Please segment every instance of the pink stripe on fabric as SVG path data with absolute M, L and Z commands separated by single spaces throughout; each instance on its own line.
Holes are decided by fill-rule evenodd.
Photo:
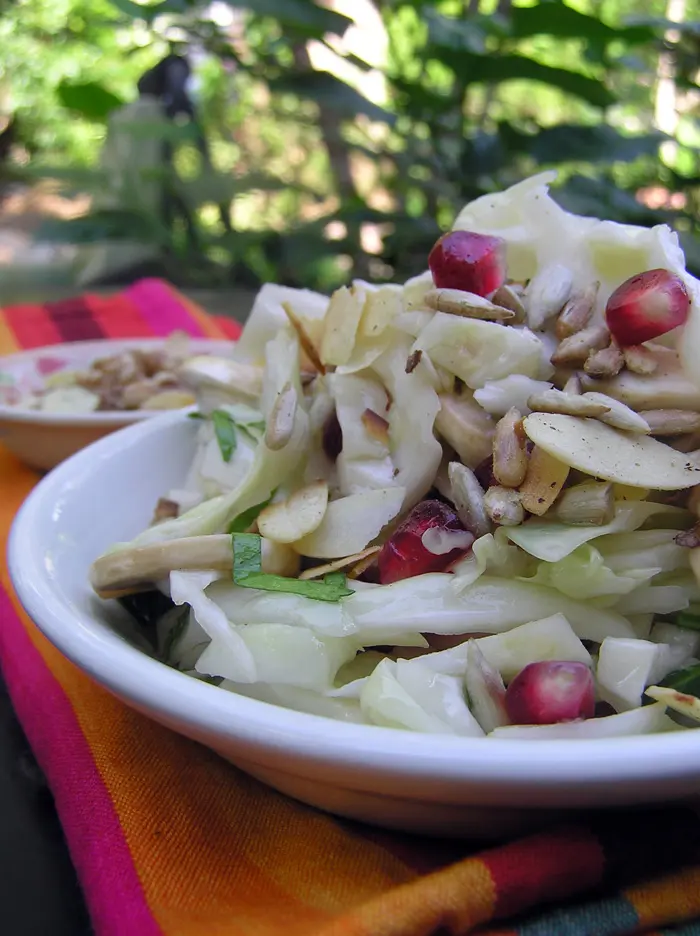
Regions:
M 163 282 L 157 279 L 142 279 L 125 290 L 125 294 L 138 308 L 142 316 L 157 337 L 169 335 L 172 331 L 181 330 L 193 337 L 203 337 L 204 333 L 200 325 L 194 319 Z
M 97 768 L 68 698 L 32 643 L 5 590 L 0 586 L 0 654 L 5 682 L 16 713 L 51 788 L 73 861 L 85 895 L 96 936 L 164 936 L 149 909 L 113 804 Z

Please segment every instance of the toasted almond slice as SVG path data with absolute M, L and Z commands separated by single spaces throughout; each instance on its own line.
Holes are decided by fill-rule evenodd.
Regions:
M 317 529 L 320 525 L 326 513 L 329 493 L 327 481 L 316 481 L 301 488 L 284 501 L 273 503 L 262 510 L 257 519 L 258 530 L 263 537 L 278 543 L 293 543 Z
M 96 593 L 102 598 L 113 598 L 153 589 L 155 583 L 167 578 L 172 571 L 230 571 L 233 566 L 232 538 L 226 533 L 177 539 L 140 547 L 128 547 L 108 553 L 95 560 L 90 569 L 90 582 Z M 298 555 L 290 548 L 262 539 L 262 568 L 264 572 L 286 575 L 296 575 L 299 563 Z
M 524 418 L 523 424 L 526 433 L 533 443 L 564 463 L 592 477 L 634 487 L 661 490 L 679 490 L 700 484 L 700 461 L 696 455 L 681 454 L 649 436 L 623 432 L 606 425 L 598 420 L 555 414 L 534 413 Z
M 319 357 L 324 364 L 337 366 L 346 364 L 350 358 L 355 344 L 358 328 L 365 304 L 366 293 L 359 285 L 354 285 L 349 288 L 342 287 L 333 293 L 326 313 Z
M 304 580 L 308 580 L 320 578 L 327 574 L 353 566 L 353 573 L 362 562 L 368 559 L 373 560 L 376 555 L 381 551 L 381 546 L 372 546 L 356 554 L 333 561 L 326 564 L 305 570 L 299 575 L 299 579 Z M 372 563 L 367 563 L 367 567 Z
M 515 526 L 523 522 L 525 514 L 520 493 L 515 490 L 496 485 L 489 488 L 484 496 L 484 505 L 486 513 L 493 523 L 503 526 Z
M 580 376 L 576 373 L 573 373 L 567 380 L 562 390 L 563 393 L 576 396 L 582 394 L 583 390 Z
M 573 275 L 569 269 L 560 264 L 553 264 L 543 267 L 537 272 L 528 285 L 525 298 L 529 326 L 535 330 L 540 329 L 551 318 L 560 313 L 571 294 L 573 283 Z
M 601 381 L 584 374 L 582 380 L 585 389 L 603 392 L 625 403 L 637 411 L 661 409 L 678 409 L 700 411 L 700 388 L 686 378 L 679 368 L 677 355 L 668 349 L 654 350 L 654 357 L 659 363 L 653 378 L 626 370 L 613 379 Z
M 526 477 L 520 488 L 521 502 L 526 511 L 537 516 L 542 516 L 549 510 L 561 491 L 570 471 L 569 466 L 551 455 L 544 449 L 536 445 L 530 455 Z
M 403 309 L 402 295 L 403 291 L 401 286 L 394 284 L 385 284 L 377 288 L 368 291 L 359 327 L 359 334 L 369 338 L 377 337 L 389 327 L 395 318 Z
M 573 368 L 583 366 L 590 353 L 607 347 L 610 342 L 610 333 L 605 325 L 592 325 L 562 340 L 551 357 L 551 363 L 557 366 Z
M 436 311 L 450 314 L 491 321 L 512 321 L 515 317 L 515 312 L 510 309 L 498 306 L 481 296 L 465 291 L 454 289 L 444 288 L 432 290 L 425 295 L 425 302 L 428 307 Z
M 296 332 L 299 339 L 300 346 L 314 370 L 323 375 L 326 371 L 317 351 L 314 343 L 308 333 L 303 322 L 294 312 L 289 302 L 282 302 L 282 307 L 290 323 Z
M 610 409 L 607 405 L 587 399 L 585 395 L 570 395 L 552 388 L 530 396 L 527 402 L 528 407 L 534 412 L 554 413 L 575 416 L 599 417 Z
M 265 436 L 265 444 L 269 450 L 276 451 L 282 449 L 290 440 L 293 434 L 294 424 L 298 403 L 296 389 L 288 382 L 279 393 L 273 407 L 267 424 Z
M 645 694 L 651 698 L 664 704 L 669 708 L 696 721 L 700 721 L 700 700 L 695 696 L 687 694 L 671 688 L 659 686 L 650 686 L 645 689 Z
M 585 392 L 582 397 L 607 407 L 607 411 L 595 418 L 613 427 L 628 431 L 647 434 L 651 431 L 649 425 L 642 416 L 619 401 L 602 393 L 592 392 Z
M 652 435 L 661 436 L 674 436 L 697 432 L 700 428 L 700 413 L 693 412 L 688 410 L 664 409 L 657 410 L 645 410 L 640 413 L 649 426 Z
M 389 422 L 373 410 L 367 407 L 361 415 L 361 420 L 369 436 L 373 439 L 385 445 L 389 445 Z
M 527 472 L 528 462 L 526 447 L 526 439 L 522 426 L 522 415 L 519 410 L 513 407 L 502 417 L 496 425 L 493 444 L 493 474 L 501 486 L 512 488 L 516 488 L 521 485 Z

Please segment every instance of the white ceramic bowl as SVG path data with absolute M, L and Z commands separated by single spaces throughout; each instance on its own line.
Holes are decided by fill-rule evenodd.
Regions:
M 0 441 L 23 461 L 33 468 L 48 470 L 87 445 L 120 428 L 163 412 L 141 410 L 80 413 L 50 413 L 3 404 L 3 396 L 0 392 Z M 65 368 L 84 368 L 97 358 L 110 356 L 131 349 L 154 350 L 163 347 L 164 338 L 145 339 L 80 341 L 33 349 L 0 358 L 0 390 L 13 385 L 20 388 L 41 387 L 43 380 L 41 363 L 62 361 Z M 191 338 L 190 343 L 193 354 L 213 353 L 222 356 L 230 354 L 232 343 L 228 341 Z
M 295 712 L 236 695 L 179 673 L 152 658 L 129 639 L 129 625 L 117 604 L 98 600 L 87 585 L 90 561 L 115 541 L 129 539 L 147 524 L 159 495 L 182 481 L 192 455 L 196 426 L 181 413 L 173 413 L 132 426 L 97 442 L 62 464 L 38 485 L 20 511 L 13 528 L 9 548 L 10 571 L 22 604 L 42 631 L 67 657 L 131 706 L 172 729 L 203 743 L 246 771 L 289 795 L 327 810 L 380 825 L 427 833 L 495 837 L 545 823 L 556 811 L 589 807 L 632 805 L 688 797 L 700 791 L 700 731 L 590 741 L 500 741 L 427 735 L 339 722 Z

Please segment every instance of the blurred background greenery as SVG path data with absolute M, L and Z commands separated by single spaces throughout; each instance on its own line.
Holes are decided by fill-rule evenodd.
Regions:
M 62 210 L 43 210 L 31 234 L 32 255 L 78 284 L 121 281 L 145 270 L 161 272 L 180 286 L 253 288 L 264 279 L 328 290 L 353 276 L 375 280 L 400 279 L 425 269 L 428 249 L 465 202 L 547 167 L 561 170 L 556 199 L 574 211 L 636 223 L 669 222 L 680 233 L 691 269 L 700 273 L 700 0 L 276 0 L 160 0 L 149 4 L 127 0 L 0 0 L 0 204 L 8 230 L 30 192 L 55 200 Z M 138 99 L 137 80 L 170 52 L 187 56 L 193 70 L 189 86 L 196 118 L 168 120 Z M 17 250 L 5 254 L 5 277 L 34 274 Z

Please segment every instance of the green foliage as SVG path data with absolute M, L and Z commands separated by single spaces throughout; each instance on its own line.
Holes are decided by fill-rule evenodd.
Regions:
M 680 233 L 692 269 L 700 270 L 700 126 L 697 122 L 700 0 L 686 0 L 683 24 L 668 23 L 666 0 L 364 0 L 335 9 L 321 0 L 230 0 L 208 8 L 192 0 L 16 0 L 0 21 L 0 85 L 22 125 L 32 179 L 47 173 L 72 192 L 82 189 L 98 194 L 92 214 L 71 222 L 47 224 L 41 236 L 83 244 L 100 239 L 138 239 L 161 250 L 165 273 L 179 283 L 254 285 L 264 278 L 329 290 L 352 275 L 375 279 L 402 278 L 424 269 L 431 244 L 467 200 L 510 184 L 544 166 L 560 169 L 559 201 L 572 210 L 634 223 L 671 223 Z M 198 49 L 198 124 L 132 123 L 122 114 L 120 133 L 132 133 L 134 152 L 157 154 L 142 166 L 156 203 L 170 203 L 168 214 L 147 206 L 123 179 L 115 186 L 113 160 L 97 169 L 108 123 L 118 118 L 122 102 L 135 100 L 137 78 L 169 50 L 194 47 Z M 369 46 L 379 32 L 386 36 L 383 65 Z M 349 10 L 367 17 L 358 43 Z M 158 155 L 165 144 L 173 153 L 172 165 Z M 203 156 L 199 129 L 206 138 L 210 159 Z

